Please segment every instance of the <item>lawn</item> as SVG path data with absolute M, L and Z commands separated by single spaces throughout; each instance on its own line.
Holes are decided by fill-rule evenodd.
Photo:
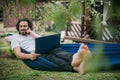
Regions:
M 120 80 L 120 70 L 118 71 L 104 71 L 92 73 L 88 73 L 85 75 L 79 75 L 81 74 L 74 72 L 76 73 L 68 72 L 56 72 L 44 71 L 40 71 L 34 70 L 25 65 L 22 61 L 13 57 L 10 56 L 13 56 L 13 54 L 11 54 L 10 53 L 8 58 L 7 56 L 5 57 L 4 57 L 0 55 L 0 80 Z M 6 42 L 5 43 L 4 39 L 0 38 L 0 43 L 1 41 L 0 46 L 1 46 L 0 48 L 1 48 L 3 47 L 7 47 L 5 46 L 9 47 L 8 43 L 7 45 Z M 10 52 L 9 50 L 5 50 L 1 51 L 1 49 L 0 49 L 0 54 L 4 54 L 8 55 Z
M 92 73 L 88 73 L 85 75 L 80 75 L 79 73 L 65 72 L 55 72 L 45 71 L 41 71 L 33 70 L 26 66 L 21 60 L 15 59 L 4 58 L 0 58 L 0 80 L 120 80 L 120 71 L 108 72 L 100 72 Z

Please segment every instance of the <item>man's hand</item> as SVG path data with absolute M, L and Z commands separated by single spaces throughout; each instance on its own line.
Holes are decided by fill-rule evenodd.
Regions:
M 29 29 L 27 31 L 28 35 L 32 36 L 33 38 L 40 37 L 39 35 L 38 35 L 33 31 Z
M 29 28 L 28 28 L 27 33 L 29 35 L 30 35 L 34 32 Z
M 31 60 L 35 60 L 39 55 L 40 57 L 40 54 L 36 54 L 35 52 L 31 52 L 31 57 L 30 58 Z

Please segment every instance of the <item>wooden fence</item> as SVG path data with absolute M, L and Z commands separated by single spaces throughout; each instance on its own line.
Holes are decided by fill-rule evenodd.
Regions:
M 72 22 L 68 24 L 67 25 L 66 34 L 65 32 L 66 36 L 77 38 L 91 39 L 96 40 L 98 39 L 96 39 L 97 35 L 95 31 L 94 31 L 90 23 L 88 23 L 83 26 L 82 27 L 81 22 L 75 22 L 77 21 L 73 22 Z M 99 36 L 102 38 L 98 40 L 107 41 L 114 41 L 115 42 L 115 40 L 113 38 L 113 37 L 110 32 L 105 26 L 102 31 L 102 34 Z M 74 38 L 73 42 L 75 40 Z

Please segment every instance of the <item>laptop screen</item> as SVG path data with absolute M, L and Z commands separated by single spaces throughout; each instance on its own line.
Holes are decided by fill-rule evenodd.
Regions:
M 46 36 L 36 38 L 35 41 L 35 45 L 36 51 L 34 52 L 42 54 L 47 53 L 48 53 L 54 49 L 60 47 L 60 34 L 56 34 L 52 35 Z

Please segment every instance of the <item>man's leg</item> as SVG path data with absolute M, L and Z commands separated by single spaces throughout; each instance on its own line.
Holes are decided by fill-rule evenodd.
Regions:
M 70 53 L 65 51 L 66 50 L 64 50 L 60 48 L 57 48 L 53 50 L 49 53 L 47 54 L 41 54 L 41 56 L 47 59 L 52 62 L 53 62 L 58 65 L 62 68 L 68 71 L 73 71 L 73 67 L 71 65 L 72 58 L 73 54 Z
M 72 65 L 74 70 L 79 72 L 80 74 L 84 74 L 85 73 L 85 69 L 84 69 L 86 64 L 87 58 L 88 60 L 92 57 L 91 56 L 90 52 L 88 48 L 85 44 L 81 44 L 81 45 L 77 53 L 73 55 L 73 59 L 71 63 L 71 65 Z
M 66 61 L 70 63 L 71 66 L 71 64 L 73 54 L 64 50 L 65 49 L 60 48 L 56 48 L 52 53 L 56 55 L 56 57 L 57 57 Z

